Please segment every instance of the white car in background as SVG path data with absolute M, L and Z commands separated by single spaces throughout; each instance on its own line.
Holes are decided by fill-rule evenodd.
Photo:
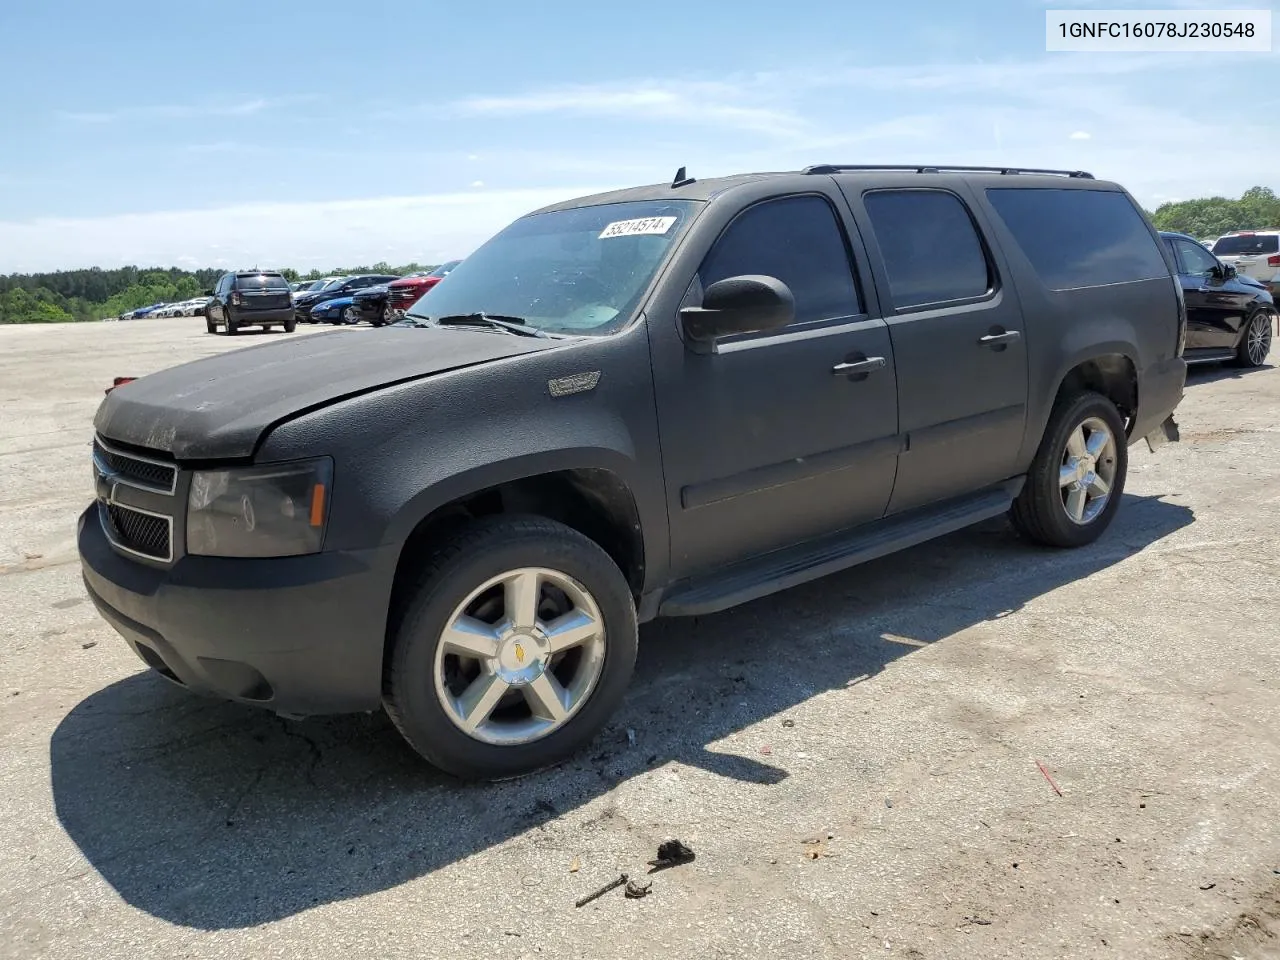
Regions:
M 174 315 L 186 317 L 203 316 L 206 306 L 211 298 L 207 297 L 197 297 L 178 305 L 179 311 Z
M 1255 231 L 1234 231 L 1216 239 L 1210 251 L 1220 260 L 1235 267 L 1239 274 L 1251 277 L 1271 286 L 1280 279 L 1280 229 L 1264 229 Z

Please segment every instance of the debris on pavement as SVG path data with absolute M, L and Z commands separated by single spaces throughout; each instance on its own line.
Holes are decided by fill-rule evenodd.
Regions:
M 796 725 L 794 719 L 788 718 L 782 720 L 782 726 L 788 728 L 792 728 Z
M 629 728 L 625 731 L 629 746 L 634 747 L 637 741 L 636 730 Z
M 1035 760 L 1036 763 L 1041 773 L 1059 797 L 1063 797 L 1064 795 L 1055 782 L 1043 764 L 1039 760 Z
M 575 857 L 571 862 L 569 868 L 569 873 L 577 873 L 580 869 L 581 866 L 579 858 Z
M 1205 891 L 1211 890 L 1216 887 L 1216 883 L 1212 882 L 1206 882 L 1208 883 L 1201 884 L 1199 888 L 1200 890 Z
M 665 841 L 659 846 L 656 859 L 647 863 L 652 868 L 649 873 L 694 861 L 696 856 L 693 850 L 677 839 L 672 838 Z
M 772 749 L 770 745 L 766 744 L 760 747 L 759 752 L 763 755 L 772 755 Z
M 632 899 L 638 899 L 647 896 L 651 890 L 653 881 L 643 881 L 629 880 L 626 884 L 624 892 L 624 897 Z
M 619 878 L 599 888 L 593 892 L 576 901 L 575 907 L 580 908 L 618 887 L 627 883 L 629 876 L 625 873 L 621 873 Z
M 992 921 L 987 919 L 981 918 L 977 916 L 967 916 L 963 918 L 963 925 L 970 925 L 987 926 L 992 925 Z
M 92 648 L 97 645 L 97 641 L 87 641 L 81 644 L 83 650 L 87 650 Z

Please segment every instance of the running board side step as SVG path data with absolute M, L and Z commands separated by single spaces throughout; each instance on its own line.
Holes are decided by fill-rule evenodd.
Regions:
M 664 617 L 693 616 L 715 613 L 754 600 L 945 535 L 1007 512 L 1026 480 L 1020 476 L 988 491 L 908 512 L 790 547 L 725 568 L 711 576 L 676 584 L 662 600 L 657 614 Z

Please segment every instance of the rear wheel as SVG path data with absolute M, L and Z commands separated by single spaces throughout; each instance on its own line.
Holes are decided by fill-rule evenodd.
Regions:
M 296 318 L 292 317 L 285 321 L 283 328 L 286 333 L 291 333 L 295 331 L 296 327 Z
M 1057 547 L 1079 547 L 1095 541 L 1109 526 L 1121 501 L 1127 470 L 1127 441 L 1123 420 L 1112 401 L 1091 390 L 1060 400 L 1054 409 L 1022 491 L 1011 509 L 1010 518 L 1018 532 L 1039 543 Z
M 530 773 L 566 760 L 591 739 L 620 703 L 633 671 L 637 645 L 636 614 L 630 589 L 621 571 L 597 544 L 566 526 L 543 518 L 501 516 L 477 521 L 446 542 L 428 559 L 395 616 L 394 644 L 384 675 L 384 701 L 388 713 L 408 742 L 433 765 L 464 779 L 497 780 Z
M 206 315 L 206 328 L 208 333 L 216 335 L 217 329 L 216 323 Z
M 1245 331 L 1237 348 L 1234 364 L 1241 367 L 1252 368 L 1260 366 L 1266 361 L 1271 349 L 1273 317 L 1266 309 L 1258 309 L 1248 320 Z

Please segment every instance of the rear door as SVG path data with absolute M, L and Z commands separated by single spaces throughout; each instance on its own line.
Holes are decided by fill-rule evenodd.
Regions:
M 836 177 L 853 209 L 865 239 L 896 362 L 900 430 L 906 437 L 889 512 L 895 513 L 978 489 L 1017 474 L 1019 452 L 1024 440 L 1028 393 L 1027 335 L 1016 293 L 1002 282 L 1002 266 L 979 226 L 966 186 L 958 179 L 945 186 L 920 187 L 918 176 L 904 175 L 899 182 L 869 188 L 859 176 Z
M 703 288 L 720 279 L 747 274 L 774 276 L 788 285 L 796 300 L 796 320 L 785 329 L 724 339 L 710 355 L 690 350 L 677 335 L 654 338 L 654 374 L 670 512 L 672 572 L 678 577 L 705 573 L 718 566 L 882 517 L 891 493 L 898 451 L 897 400 L 892 348 L 884 322 L 870 316 L 854 274 L 845 210 L 829 179 L 806 193 L 763 199 L 738 212 L 711 243 L 688 287 L 685 305 L 700 305 Z M 677 317 L 661 320 L 679 330 Z

